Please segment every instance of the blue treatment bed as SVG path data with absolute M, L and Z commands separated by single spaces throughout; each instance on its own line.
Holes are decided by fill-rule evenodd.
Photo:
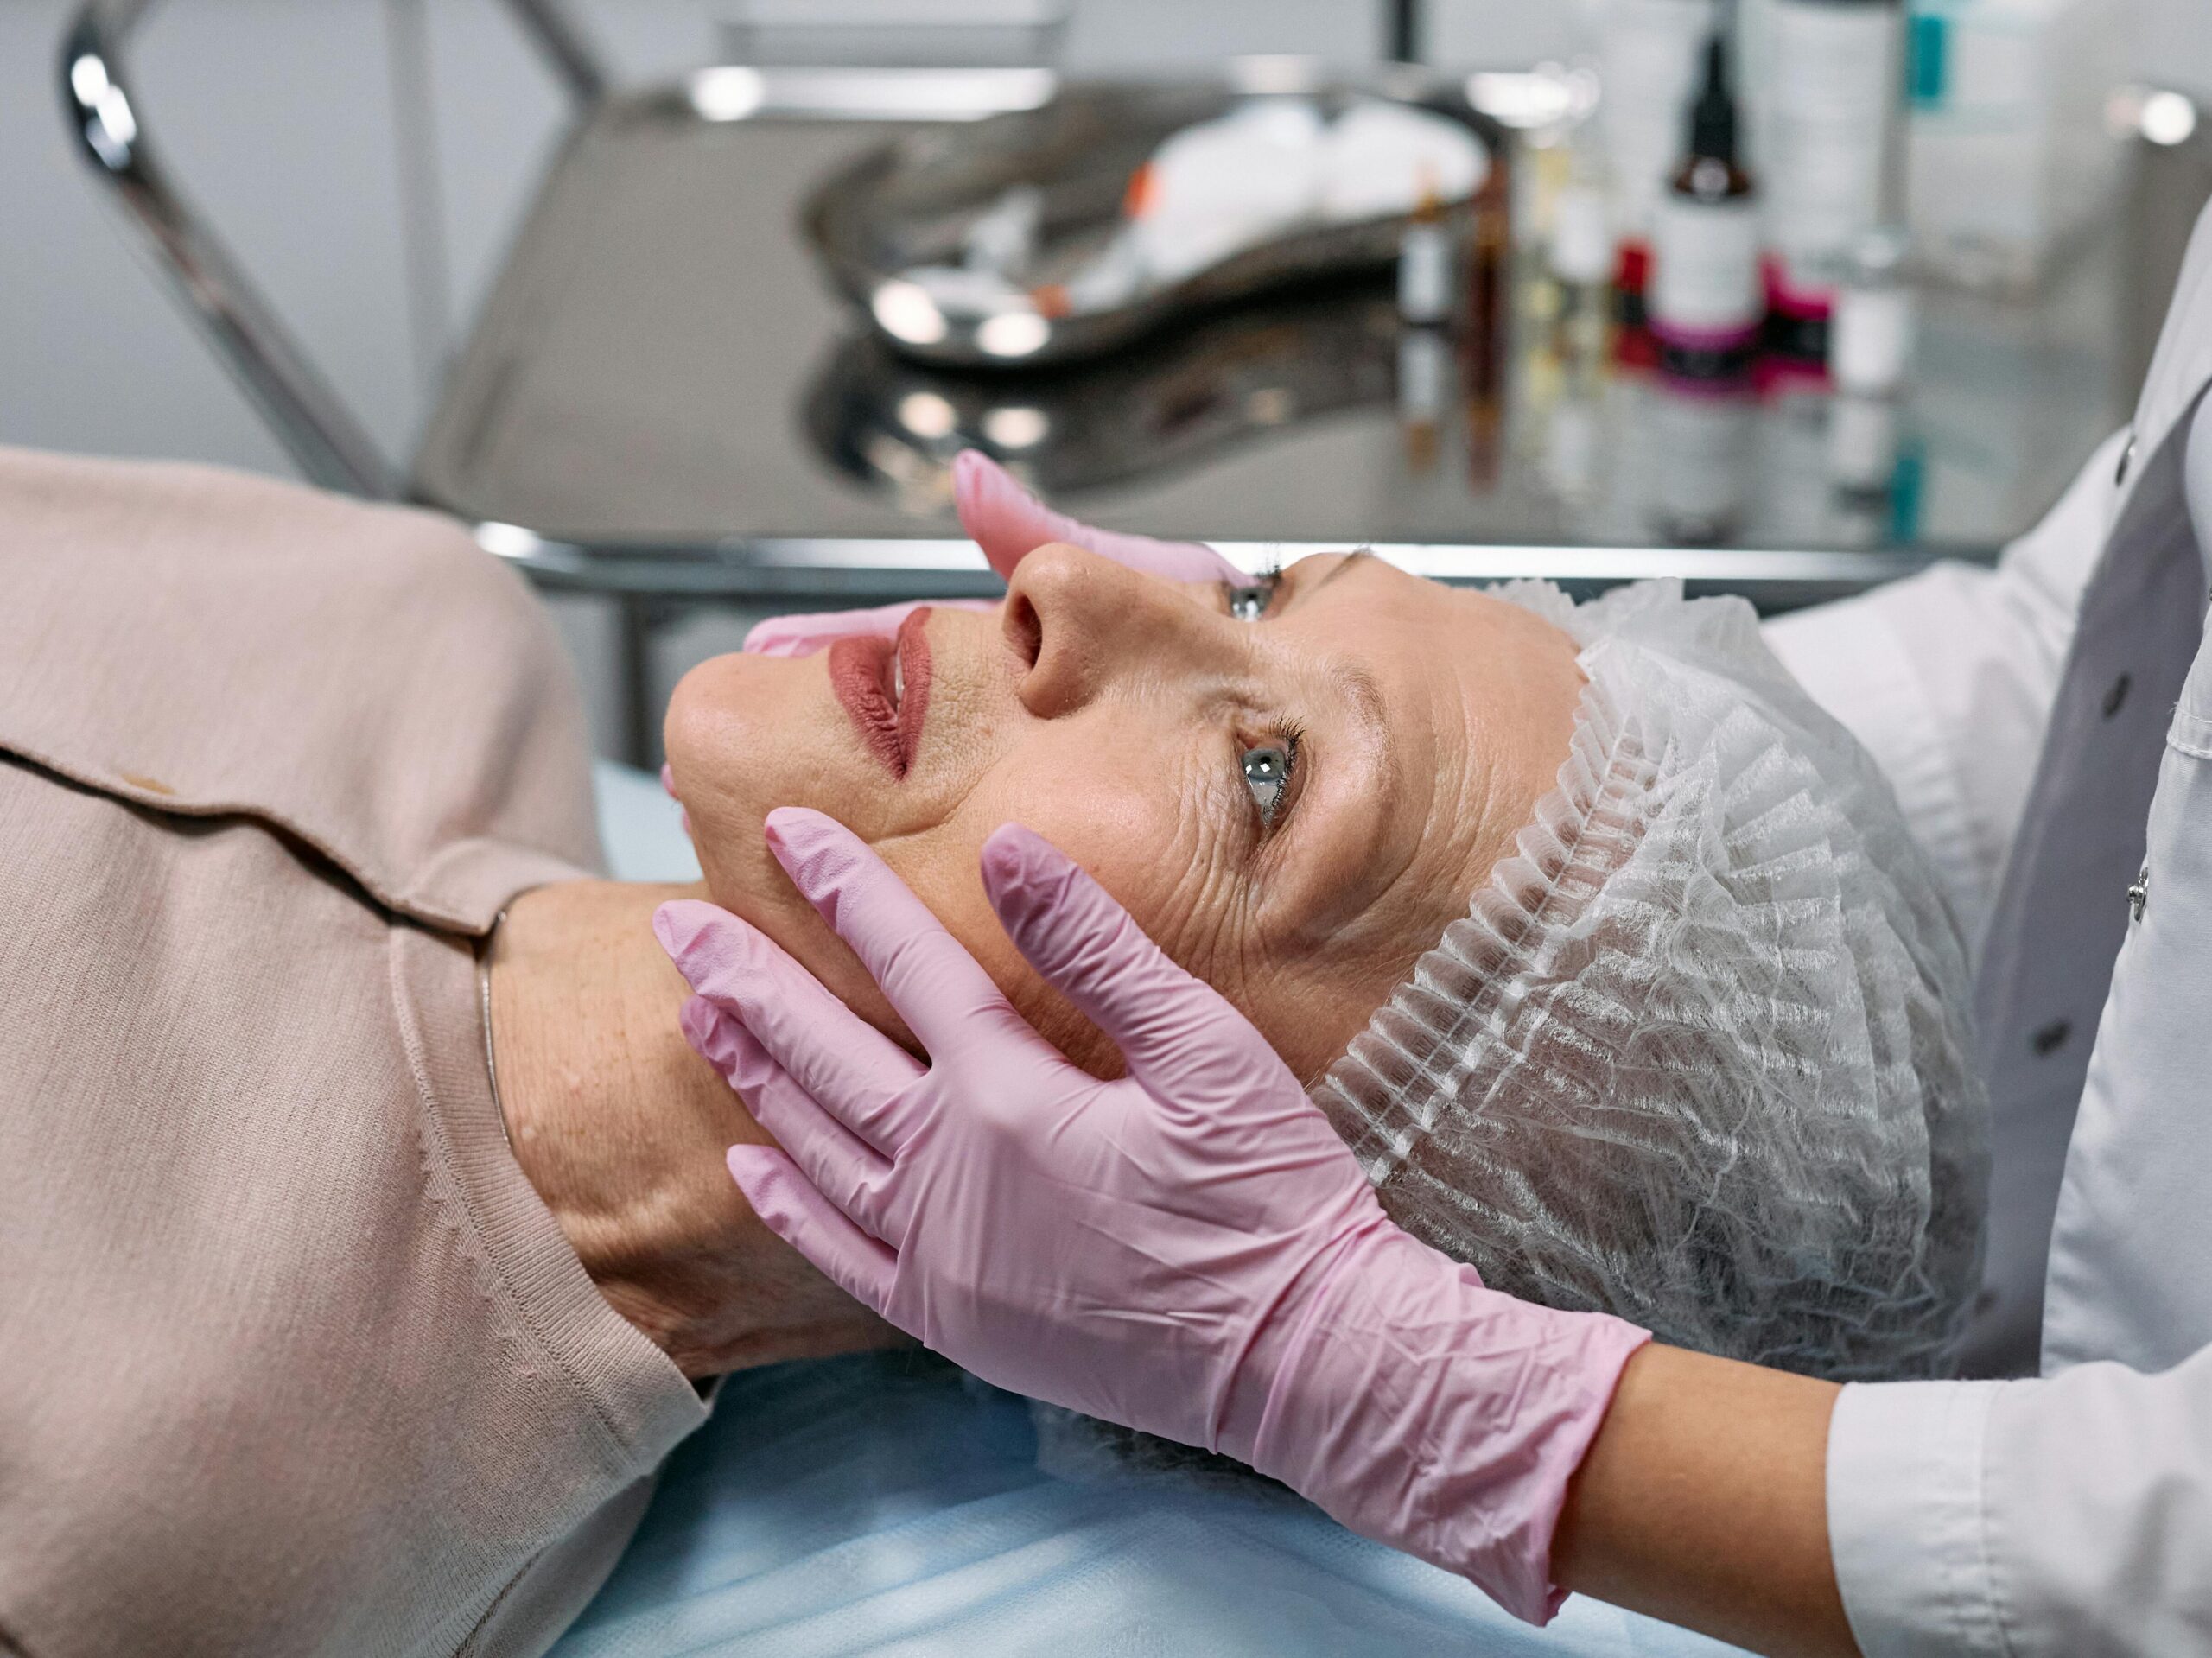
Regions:
M 1132 1658 L 1135 1655 L 1553 1655 L 1554 1658 L 1689 1658 L 1731 1649 L 1586 1599 L 1572 1600 L 1548 1631 L 1516 1623 L 1465 1581 L 1349 1534 L 1309 1506 L 1268 1486 L 1190 1473 L 1145 1472 L 1064 1453 L 1044 1457 L 1027 1404 L 914 1350 L 771 1367 L 726 1378 L 709 1422 L 672 1456 L 636 1538 L 596 1599 L 554 1649 L 556 1658 L 676 1658 L 677 1654 L 810 1658 L 858 1655 Z M 632 880 L 695 878 L 690 849 L 653 778 L 602 766 L 599 780 L 601 826 L 613 873 Z

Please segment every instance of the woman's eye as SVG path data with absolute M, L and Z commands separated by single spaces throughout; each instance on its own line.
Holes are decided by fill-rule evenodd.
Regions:
M 1278 743 L 1245 749 L 1241 760 L 1244 777 L 1258 809 L 1263 826 L 1272 827 L 1287 788 L 1293 761 L 1291 752 Z
M 1243 586 L 1230 586 L 1228 589 L 1230 613 L 1234 619 L 1255 622 L 1263 618 L 1274 595 L 1280 582 L 1279 572 L 1268 571 L 1256 583 Z

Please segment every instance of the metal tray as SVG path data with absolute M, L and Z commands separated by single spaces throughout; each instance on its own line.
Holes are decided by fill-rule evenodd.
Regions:
M 1029 369 L 1096 357 L 1193 314 L 1306 280 L 1370 270 L 1395 258 L 1409 217 L 1401 213 L 1294 230 L 1274 240 L 1231 254 L 1181 280 L 1141 289 L 1118 308 L 1048 318 L 1024 302 L 972 317 L 938 309 L 906 275 L 918 264 L 950 257 L 969 225 L 1013 186 L 1037 188 L 1047 247 L 1062 250 L 1096 246 L 1116 221 L 1130 177 L 1175 132 L 1261 99 L 1295 94 L 1332 118 L 1357 98 L 1414 105 L 1466 125 L 1484 147 L 1488 169 L 1471 199 L 1448 206 L 1501 241 L 1510 199 L 1510 148 L 1503 128 L 1467 101 L 1466 84 L 1404 66 L 1381 66 L 1370 73 L 1272 80 L 1248 74 L 1237 82 L 1066 86 L 1050 104 L 947 130 L 912 133 L 887 141 L 827 176 L 803 206 L 802 225 L 822 265 L 892 349 L 923 362 L 965 367 Z M 1026 319 L 1019 353 L 994 347 L 990 325 L 1009 314 Z M 910 326 L 918 302 L 926 327 Z
M 1392 402 L 1401 326 L 1391 293 L 1372 278 L 1357 283 L 1315 284 L 1205 314 L 1187 327 L 1168 327 L 1135 347 L 1056 372 L 1015 376 L 933 368 L 906 361 L 874 333 L 855 334 L 829 357 L 804 398 L 804 421 L 817 451 L 852 478 L 902 498 L 915 493 L 934 506 L 949 498 L 950 460 L 963 449 L 978 449 L 1014 468 L 1047 498 L 1068 499 L 1102 486 L 1181 473 L 1293 427 Z

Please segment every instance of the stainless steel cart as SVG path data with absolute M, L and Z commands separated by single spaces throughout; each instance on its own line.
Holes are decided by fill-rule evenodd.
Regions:
M 418 453 L 403 466 L 382 455 L 156 157 L 126 56 L 149 0 L 89 0 L 67 31 L 60 67 L 67 120 L 216 349 L 308 479 L 340 490 L 445 507 L 543 586 L 614 594 L 627 619 L 630 758 L 654 748 L 645 658 L 653 631 L 684 607 L 712 602 L 804 607 L 993 589 L 949 517 L 942 466 L 962 442 L 991 448 L 1087 515 L 1128 530 L 1209 538 L 1249 563 L 1356 542 L 1447 581 L 1541 575 L 1585 586 L 1667 574 L 1782 607 L 1855 589 L 1948 555 L 1984 558 L 2035 518 L 2097 439 L 2125 418 L 2196 205 L 2212 187 L 2212 133 L 2177 146 L 2141 143 L 2111 228 L 2033 305 L 1934 294 L 1923 304 L 1922 372 L 1896 488 L 1838 497 L 1823 472 L 1832 415 L 1822 387 L 1780 388 L 1738 407 L 1675 402 L 1645 386 L 1611 387 L 1580 402 L 1511 353 L 1471 366 L 1466 350 L 1397 326 L 1370 289 L 1330 290 L 1216 317 L 1097 371 L 1014 377 L 938 372 L 887 353 L 815 267 L 798 207 L 818 179 L 886 137 L 1046 104 L 1059 84 L 1050 68 L 860 69 L 715 65 L 668 85 L 618 90 L 555 0 L 508 1 L 571 95 L 575 117 L 473 333 L 455 356 Z M 1620 510 L 1595 497 L 1624 479 L 1668 510 Z M 1518 92 L 1509 75 L 1484 87 L 1510 114 Z M 1686 481 L 1742 500 L 1680 499 Z

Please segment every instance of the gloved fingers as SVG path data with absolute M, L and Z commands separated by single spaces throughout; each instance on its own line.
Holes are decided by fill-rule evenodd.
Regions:
M 1212 988 L 1186 973 L 1166 956 L 1112 896 L 1057 848 L 1025 827 L 1008 824 L 992 833 L 981 850 L 984 888 L 1013 942 L 1034 968 L 1117 1045 L 1134 1079 L 1156 1096 L 1184 1102 L 1220 1072 L 1224 1047 L 1247 1072 L 1250 1061 L 1280 1069 L 1281 1062 L 1255 1030 Z
M 753 1210 L 772 1232 L 795 1248 L 853 1299 L 886 1319 L 896 1279 L 897 1260 L 894 1252 L 857 1226 L 810 1185 L 788 1156 L 773 1147 L 743 1143 L 730 1147 L 726 1156 L 729 1172 Z
M 1046 507 L 988 457 L 976 450 L 963 450 L 953 461 L 954 505 L 963 527 L 1001 576 L 1008 578 L 1024 555 L 1051 541 L 1071 543 L 1143 572 L 1176 581 L 1243 582 L 1247 578 L 1212 548 L 1193 542 L 1173 542 L 1096 529 Z
M 862 962 L 899 1014 L 932 1056 L 940 1060 L 957 1051 L 981 1019 L 997 1030 L 1008 1020 L 1019 1021 L 987 973 L 874 852 L 843 826 L 819 811 L 781 807 L 769 815 L 766 825 L 771 848 L 793 881 Z M 893 1155 L 911 1125 L 887 1117 L 876 1144 Z M 837 1106 L 817 1090 L 825 1105 Z
M 871 1235 L 896 1245 L 885 1196 L 892 1164 L 822 1107 L 743 1025 L 703 998 L 694 996 L 685 1005 L 679 1021 L 689 1044 L 709 1060 L 741 1096 L 756 1121 L 774 1138 L 810 1185 Z
M 745 653 L 782 657 L 802 657 L 816 653 L 838 639 L 849 637 L 892 637 L 908 613 L 918 607 L 988 610 L 996 601 L 987 600 L 957 599 L 912 601 L 880 607 L 828 612 L 806 613 L 768 618 L 755 625 L 747 633 L 741 647 Z
M 872 1118 L 923 1073 L 919 1063 L 861 1019 L 772 942 L 740 918 L 701 900 L 679 900 L 659 906 L 653 921 L 655 934 L 695 993 L 734 1016 L 794 1075 L 801 1088 L 850 1121 L 855 1114 Z

